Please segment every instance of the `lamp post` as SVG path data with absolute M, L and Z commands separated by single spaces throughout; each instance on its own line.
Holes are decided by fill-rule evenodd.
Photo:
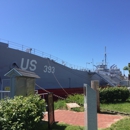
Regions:
M 87 64 L 93 63 L 91 62 L 86 62 L 86 70 L 87 68 Z

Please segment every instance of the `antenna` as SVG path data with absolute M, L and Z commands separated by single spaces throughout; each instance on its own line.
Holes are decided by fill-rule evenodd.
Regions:
M 106 45 L 105 47 L 105 66 L 106 64 Z

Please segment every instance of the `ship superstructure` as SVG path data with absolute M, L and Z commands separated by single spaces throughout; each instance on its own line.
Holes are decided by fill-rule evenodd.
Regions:
M 102 63 L 97 64 L 99 65 L 94 65 L 96 68 L 95 72 L 97 73 L 94 75 L 93 75 L 92 79 L 96 79 L 100 80 L 100 85 L 103 86 L 108 86 L 106 85 L 113 86 L 120 86 L 121 82 L 123 79 L 122 73 L 118 67 L 117 69 L 117 65 L 114 64 L 109 67 L 111 68 L 108 68 L 107 61 L 106 48 L 105 46 L 105 51 L 104 60 L 102 60 Z

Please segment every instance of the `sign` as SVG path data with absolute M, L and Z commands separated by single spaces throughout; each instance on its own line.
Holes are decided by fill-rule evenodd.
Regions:
M 84 85 L 84 101 L 85 115 L 85 130 L 97 130 L 97 108 L 96 95 L 96 91 L 92 89 L 89 85 L 85 84 Z
M 7 86 L 3 89 L 6 91 L 10 91 L 10 87 L 7 87 Z
M 50 126 L 55 122 L 54 115 L 54 104 L 53 97 L 53 93 L 49 93 L 47 96 L 48 110 L 48 127 L 50 130 Z

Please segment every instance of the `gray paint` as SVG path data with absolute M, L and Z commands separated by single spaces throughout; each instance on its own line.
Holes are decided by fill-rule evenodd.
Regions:
M 110 79 L 110 77 L 106 75 L 104 75 L 104 70 L 103 72 L 102 70 L 103 74 L 98 71 L 95 73 L 90 73 L 87 71 L 80 70 L 74 69 L 58 63 L 57 57 L 53 58 L 57 60 L 53 60 L 48 58 L 42 53 L 33 49 L 31 53 L 26 52 L 24 46 L 18 45 L 18 47 L 16 43 L 16 45 L 15 48 L 9 48 L 8 44 L 7 44 L 0 42 L 0 75 L 1 79 L 5 79 L 4 74 L 8 72 L 14 66 L 11 64 L 16 63 L 19 67 L 19 68 L 34 72 L 38 75 L 39 75 L 40 79 L 36 79 L 36 83 L 40 86 L 45 89 L 50 89 L 61 88 L 61 86 L 64 88 L 71 88 L 82 87 L 82 84 L 85 83 L 89 85 L 90 87 L 91 81 L 92 80 L 98 80 L 100 81 L 100 85 L 105 84 L 117 85 L 121 82 L 120 78 L 114 78 Z M 15 50 L 16 47 L 21 49 L 20 47 L 22 47 L 22 50 L 23 51 L 16 49 Z M 42 56 L 34 55 L 36 54 L 40 54 L 38 53 L 43 54 Z M 54 74 L 50 72 L 51 69 L 51 71 L 55 70 Z M 31 54 L 34 53 L 35 51 L 35 54 Z M 22 66 L 23 68 L 20 67 Z
M 33 67 L 35 66 L 31 66 L 31 60 L 33 65 L 34 65 L 35 62 L 33 62 L 34 60 L 38 63 L 35 64 L 36 66 L 36 70 L 34 71 L 40 78 L 41 79 L 36 79 L 36 83 L 40 86 L 46 89 L 61 88 L 61 86 L 64 88 L 71 88 L 82 87 L 82 83 L 86 83 L 90 85 L 90 78 L 87 71 L 82 71 L 74 69 L 69 68 L 54 61 L 47 58 L 42 57 L 22 51 L 16 49 L 8 48 L 7 47 L 0 44 L 0 75 L 2 79 L 6 79 L 8 77 L 4 77 L 4 74 L 8 72 L 13 66 L 12 65 L 14 62 L 20 67 L 22 63 L 22 58 L 24 58 L 23 68 L 24 67 L 26 68 L 27 63 L 29 63 L 29 64 L 26 70 L 30 71 L 30 68 L 35 68 Z M 50 73 L 49 74 L 49 69 L 47 70 L 48 72 L 45 73 L 44 71 L 46 66 L 50 66 L 55 68 L 55 73 Z

